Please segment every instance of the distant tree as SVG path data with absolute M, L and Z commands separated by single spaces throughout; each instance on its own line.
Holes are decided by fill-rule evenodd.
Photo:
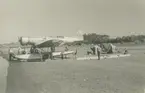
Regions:
M 122 42 L 122 38 L 121 37 L 117 37 L 116 40 L 117 43 L 121 43 Z
M 126 36 L 118 37 L 114 39 L 110 38 L 109 35 L 100 35 L 95 33 L 91 33 L 89 34 L 85 34 L 83 35 L 84 39 L 84 42 L 88 44 L 90 44 L 95 43 L 93 44 L 102 43 L 116 43 L 131 42 L 137 42 L 135 41 L 145 42 L 145 35 L 136 35 Z

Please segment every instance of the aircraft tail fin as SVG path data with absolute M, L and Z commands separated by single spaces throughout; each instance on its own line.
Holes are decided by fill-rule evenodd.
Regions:
M 80 30 L 78 30 L 77 35 L 80 39 L 81 40 L 83 40 L 83 35 L 85 34 L 84 31 Z

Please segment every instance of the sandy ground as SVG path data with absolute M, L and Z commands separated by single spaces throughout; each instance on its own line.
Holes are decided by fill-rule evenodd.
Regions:
M 144 93 L 145 87 L 145 55 L 143 50 L 136 50 L 131 52 L 133 55 L 130 57 L 115 59 L 97 60 L 82 61 L 70 60 L 63 60 L 65 61 L 60 60 L 43 62 L 20 62 L 22 63 L 16 62 L 10 63 L 8 69 L 7 78 L 5 78 L 1 75 L 5 73 L 1 73 L 0 77 L 2 77 L 0 84 L 5 86 L 7 84 L 6 91 L 6 93 Z M 1 66 L 1 71 L 3 68 L 3 72 L 6 72 L 7 69 L 6 69 L 8 65 L 6 61 L 2 59 L 0 59 L 1 63 L 5 64 L 5 66 Z M 2 93 L 1 90 L 0 93 Z M 7 83 L 6 82 L 7 79 Z

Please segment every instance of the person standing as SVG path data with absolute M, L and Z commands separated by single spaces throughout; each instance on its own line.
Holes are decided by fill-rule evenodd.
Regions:
M 98 60 L 100 60 L 100 56 L 101 52 L 98 46 L 97 50 Z
M 66 52 L 69 50 L 67 46 L 66 46 L 64 50 Z M 67 59 L 67 55 L 64 55 L 65 59 Z
M 10 48 L 9 51 L 9 61 L 11 61 L 14 55 L 12 48 Z
M 95 45 L 95 50 L 98 57 L 98 60 L 100 60 L 101 50 L 101 49 L 99 45 Z
M 75 54 L 74 52 L 75 58 L 77 58 L 77 54 L 78 52 L 76 48 Z
M 50 57 L 51 61 L 52 60 L 54 59 L 53 52 L 55 52 L 55 46 L 51 46 Z
M 63 61 L 64 57 L 63 52 L 61 52 L 61 58 Z

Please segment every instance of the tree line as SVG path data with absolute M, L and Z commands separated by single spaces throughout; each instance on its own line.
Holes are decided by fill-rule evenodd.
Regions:
M 89 33 L 91 34 L 84 34 L 83 37 L 84 41 L 83 42 L 87 44 L 90 44 L 95 43 L 93 44 L 102 43 L 126 43 L 130 42 L 141 43 L 145 42 L 145 35 L 135 35 L 125 36 L 113 38 L 112 37 L 111 39 L 109 35 L 102 35 L 94 33 Z

